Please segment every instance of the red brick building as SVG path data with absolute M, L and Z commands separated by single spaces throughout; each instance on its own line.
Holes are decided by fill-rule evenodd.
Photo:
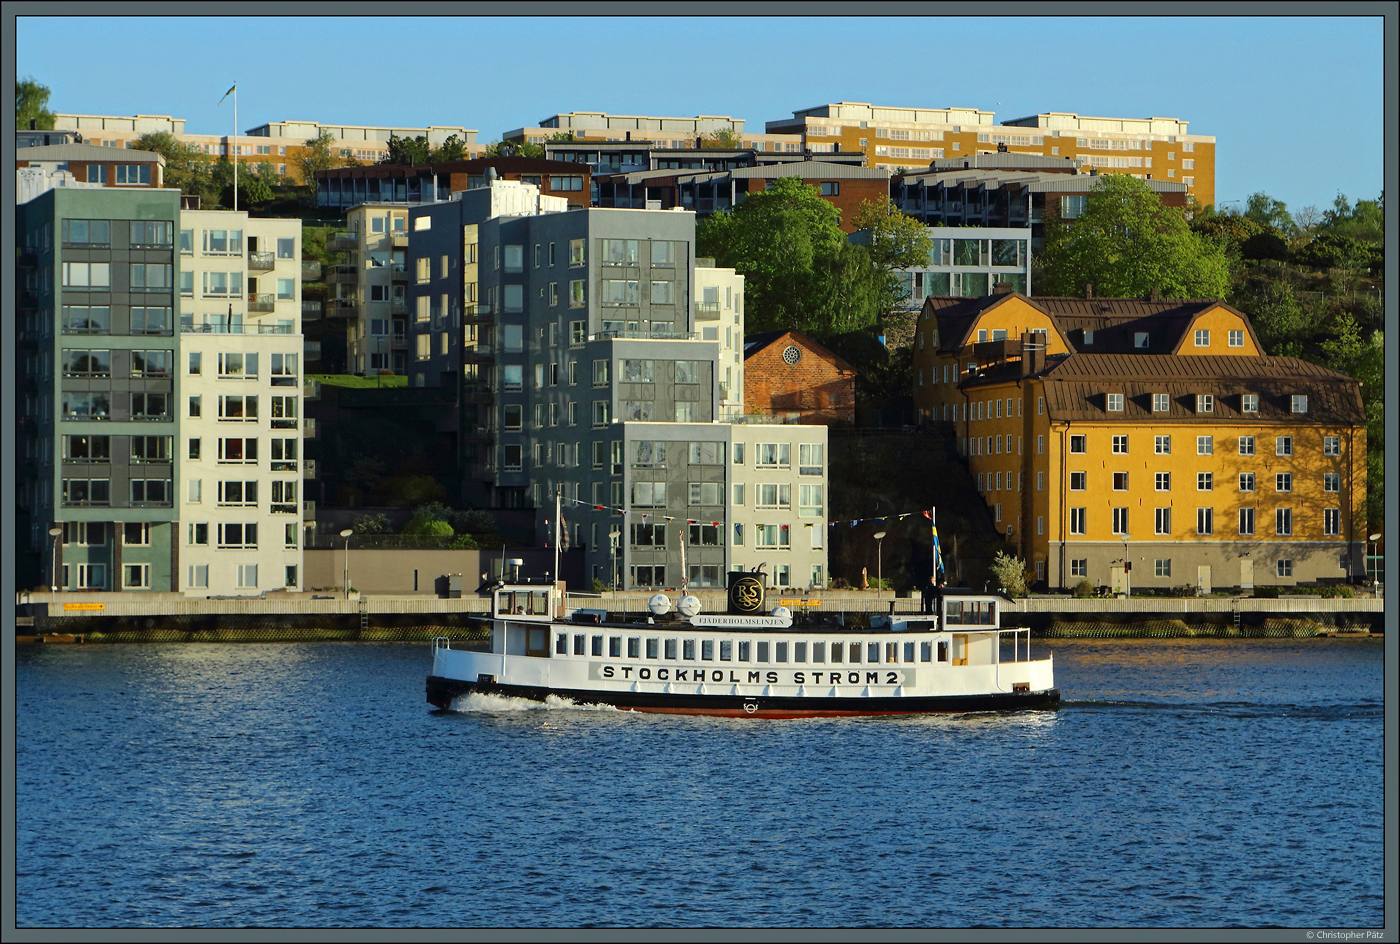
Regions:
M 782 415 L 790 422 L 818 425 L 855 422 L 855 370 L 850 364 L 799 332 L 789 330 L 750 335 L 745 339 L 744 384 L 744 408 L 751 413 Z

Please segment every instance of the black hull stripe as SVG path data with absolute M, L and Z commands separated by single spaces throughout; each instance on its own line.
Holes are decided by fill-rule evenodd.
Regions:
M 487 685 L 429 675 L 426 684 L 426 701 L 440 709 L 448 709 L 455 698 L 476 692 L 543 702 L 551 695 L 581 704 L 602 705 L 645 712 L 740 717 L 782 718 L 920 714 L 1020 710 L 1051 710 L 1057 708 L 1061 697 L 1058 688 L 1035 692 L 947 696 L 834 698 L 817 696 L 798 697 L 674 694 L 549 689 L 529 686 Z

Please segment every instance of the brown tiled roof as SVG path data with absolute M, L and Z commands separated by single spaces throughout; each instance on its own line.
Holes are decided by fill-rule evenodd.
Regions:
M 1254 356 L 1078 353 L 1058 362 L 1044 372 L 1046 403 L 1051 418 L 1058 421 L 1090 420 L 1141 423 L 1186 421 L 1217 424 L 1232 422 L 1271 422 L 1363 425 L 1364 417 L 1358 381 L 1299 358 Z M 1124 412 L 1106 413 L 1104 394 L 1111 392 L 1125 394 Z M 1151 403 L 1153 393 L 1167 393 L 1172 401 L 1167 414 L 1152 412 Z M 1258 394 L 1258 414 L 1242 414 L 1240 394 Z M 1211 413 L 1196 413 L 1196 395 L 1212 394 L 1215 404 Z M 1297 393 L 1308 396 L 1306 415 L 1293 414 L 1291 397 Z M 992 381 L 991 374 L 984 374 L 970 383 L 976 386 Z

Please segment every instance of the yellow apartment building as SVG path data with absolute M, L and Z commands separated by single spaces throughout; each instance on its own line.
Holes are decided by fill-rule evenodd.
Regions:
M 1364 516 L 1366 439 L 1358 381 L 1300 359 L 1266 356 L 1246 316 L 1218 300 L 1029 298 L 1008 292 L 976 299 L 928 298 L 920 317 L 914 350 L 915 404 L 921 418 L 954 438 L 998 529 L 1049 588 L 1072 588 L 1083 580 L 1120 589 L 1195 586 L 1203 590 L 1346 580 L 1361 573 L 1367 523 Z
M 795 111 L 792 118 L 766 122 L 769 134 L 792 134 L 813 151 L 859 151 L 865 153 L 867 166 L 884 167 L 896 173 L 927 168 L 931 161 L 997 151 L 1003 145 L 1008 152 L 1080 159 L 1086 168 L 1096 168 L 1105 173 L 1128 173 L 1142 178 L 1183 183 L 1197 203 L 1211 206 L 1215 201 L 1215 137 L 1190 134 L 1185 120 L 1157 117 L 1139 119 L 1092 117 L 1065 112 L 1051 112 L 995 123 L 993 112 L 972 108 L 920 108 L 877 106 L 866 103 L 841 102 Z

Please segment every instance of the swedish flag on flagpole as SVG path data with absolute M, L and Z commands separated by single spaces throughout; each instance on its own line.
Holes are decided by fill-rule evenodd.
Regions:
M 236 88 L 236 82 L 225 94 L 220 100 L 220 101 L 216 107 L 221 106 L 223 101 L 235 92 Z
M 928 510 L 923 514 L 930 519 L 931 525 L 931 543 L 934 568 L 935 573 L 940 577 L 944 574 L 944 567 L 936 524 L 933 513 L 933 509 Z

